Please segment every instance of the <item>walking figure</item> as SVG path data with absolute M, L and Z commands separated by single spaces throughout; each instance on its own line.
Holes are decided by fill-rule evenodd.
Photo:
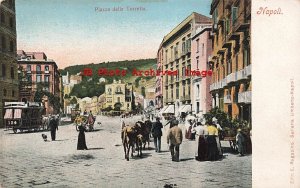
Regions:
M 153 123 L 151 130 L 152 135 L 154 139 L 154 143 L 155 149 L 156 152 L 160 152 L 161 150 L 161 142 L 162 130 L 161 130 L 163 127 L 162 123 L 160 121 L 159 117 L 156 117 L 156 122 Z
M 51 116 L 50 122 L 49 124 L 50 128 L 51 136 L 52 141 L 55 141 L 56 137 L 56 132 L 58 129 L 58 123 L 56 118 L 54 117 L 56 116 Z
M 179 147 L 182 142 L 182 131 L 178 126 L 178 120 L 174 120 L 170 122 L 170 128 L 167 137 L 167 144 L 169 144 L 169 149 L 171 153 L 172 158 L 172 162 L 173 161 L 179 162 Z

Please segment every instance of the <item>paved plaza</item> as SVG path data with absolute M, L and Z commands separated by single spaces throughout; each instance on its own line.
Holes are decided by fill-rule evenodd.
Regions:
M 172 162 L 166 141 L 166 135 L 167 127 L 164 128 L 162 142 L 162 153 L 156 153 L 154 149 L 153 142 L 150 142 L 150 148 L 143 151 L 144 158 L 132 157 L 129 162 L 124 159 L 124 154 L 120 136 L 120 118 L 97 116 L 96 122 L 102 122 L 101 126 L 95 122 L 95 127 L 96 131 L 86 133 L 86 140 L 89 150 L 79 151 L 76 150 L 78 133 L 73 125 L 69 123 L 62 123 L 57 133 L 57 140 L 44 142 L 41 135 L 43 133 L 47 135 L 50 141 L 50 132 L 21 133 L 13 134 L 11 130 L 7 131 L 3 129 L 0 130 L 0 142 L 1 146 L 0 161 L 0 179 L 1 187 L 102 187 L 114 187 L 118 188 L 123 187 L 129 188 L 136 187 L 157 187 L 162 188 L 168 185 L 179 188 L 192 187 L 202 188 L 221 187 L 251 187 L 252 170 L 251 165 L 252 155 L 240 157 L 229 150 L 229 145 L 226 141 L 221 143 L 225 150 L 223 159 L 215 162 L 199 162 L 194 159 L 195 141 L 191 141 L 184 139 L 180 149 L 180 162 Z M 140 117 L 133 117 L 130 121 L 136 121 Z

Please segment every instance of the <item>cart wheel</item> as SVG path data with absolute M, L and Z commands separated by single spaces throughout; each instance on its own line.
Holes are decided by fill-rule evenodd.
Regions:
M 17 133 L 17 129 L 13 128 L 13 132 L 16 133 Z

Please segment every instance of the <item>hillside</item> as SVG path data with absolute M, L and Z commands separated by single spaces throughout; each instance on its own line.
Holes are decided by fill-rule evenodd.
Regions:
M 137 82 L 140 78 L 137 76 L 132 76 L 131 74 L 133 69 L 142 70 L 149 70 L 150 68 L 155 69 L 156 67 L 156 59 L 142 59 L 140 60 L 123 61 L 113 62 L 105 62 L 97 64 L 90 64 L 78 65 L 67 67 L 60 71 L 62 75 L 66 75 L 67 72 L 69 72 L 69 75 L 74 75 L 82 71 L 86 68 L 91 68 L 93 72 L 92 76 L 83 76 L 83 81 L 79 84 L 74 87 L 70 95 L 76 96 L 80 98 L 87 97 L 98 96 L 104 93 L 105 86 L 104 83 L 99 83 L 99 78 L 105 78 L 107 81 L 107 83 L 112 83 L 113 79 L 119 80 L 120 79 L 125 82 L 134 84 L 134 86 L 138 86 Z M 103 69 L 114 71 L 118 69 L 122 71 L 122 70 L 126 70 L 126 76 L 120 76 L 98 75 L 98 69 Z M 155 77 L 144 77 L 145 80 L 155 79 Z

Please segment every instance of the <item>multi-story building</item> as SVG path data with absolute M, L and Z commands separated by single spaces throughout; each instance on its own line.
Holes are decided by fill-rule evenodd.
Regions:
M 5 102 L 18 101 L 19 95 L 17 66 L 16 45 L 16 27 L 15 4 L 15 0 L 0 0 L 0 41 L 1 39 L 0 46 L 0 127 L 4 126 L 3 116 L 4 118 L 4 106 Z
M 122 83 L 120 79 L 119 81 L 114 80 L 112 84 L 106 84 L 105 87 L 105 92 L 106 108 L 109 107 L 118 111 L 120 110 L 123 111 L 130 111 L 132 110 L 132 106 L 133 86 L 131 83 Z
M 188 76 L 185 74 L 187 69 L 190 70 L 191 68 L 191 43 L 192 37 L 195 33 L 196 29 L 200 27 L 204 24 L 211 24 L 211 19 L 207 17 L 194 12 L 184 20 L 169 33 L 165 36 L 162 43 L 163 55 L 162 65 L 164 73 L 167 70 L 174 75 L 163 75 L 163 99 L 164 105 L 168 105 L 167 106 L 163 113 L 173 113 L 178 116 L 184 106 L 186 110 L 191 109 L 191 76 Z
M 211 103 L 211 96 L 209 88 L 211 81 L 211 75 L 208 74 L 209 68 L 208 62 L 208 58 L 211 54 L 212 50 L 212 45 L 211 28 L 212 24 L 204 25 L 197 29 L 195 34 L 192 38 L 192 54 L 191 52 L 192 59 L 191 70 L 191 74 L 195 74 L 192 77 L 192 93 L 191 97 L 192 105 L 192 110 L 194 113 L 199 115 L 207 113 L 211 108 L 212 104 Z
M 210 89 L 213 99 L 213 107 L 217 106 L 225 111 L 233 118 L 237 118 L 251 122 L 251 68 L 250 45 L 250 40 L 251 32 L 250 28 L 251 16 L 251 0 L 213 0 L 211 6 L 210 14 L 213 16 L 213 52 L 209 61 L 213 72 L 212 82 Z
M 159 110 L 163 108 L 163 78 L 162 74 L 157 74 L 159 75 L 156 75 L 155 93 L 155 107 L 158 111 Z M 162 43 L 161 43 L 157 53 L 157 66 L 156 70 L 158 71 L 162 71 L 163 69 L 163 50 L 162 46 L 163 40 Z
M 39 90 L 47 91 L 57 97 L 61 98 L 61 94 L 60 73 L 57 66 L 56 62 L 52 60 L 47 58 L 46 54 L 43 52 L 25 52 L 22 50 L 18 50 L 18 62 L 20 73 L 24 78 L 26 85 L 21 85 L 20 90 L 20 97 L 19 95 L 20 100 L 25 102 L 28 101 L 34 101 L 35 92 Z M 44 104 L 46 108 L 46 114 L 59 113 L 54 110 L 52 105 L 46 95 L 43 100 Z

